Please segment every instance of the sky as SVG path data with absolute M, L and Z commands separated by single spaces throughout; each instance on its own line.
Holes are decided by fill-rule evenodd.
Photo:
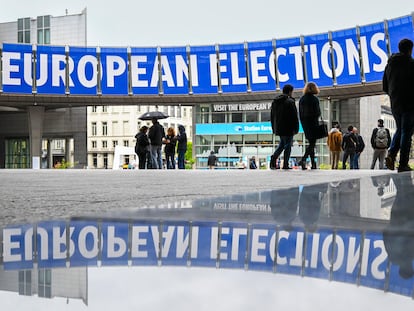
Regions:
M 287 38 L 355 27 L 411 14 L 414 10 L 414 2 L 407 0 L 350 0 L 344 1 L 310 0 L 287 1 L 253 0 L 145 0 L 73 0 L 69 1 L 49 0 L 8 1 L 0 10 L 0 22 L 11 22 L 23 17 L 35 17 L 41 15 L 61 16 L 67 14 L 77 14 L 87 7 L 88 46 L 174 46 L 223 44 L 267 40 L 274 38 Z M 188 269 L 142 268 L 133 274 L 128 268 L 123 282 L 115 287 L 107 285 L 113 271 L 106 269 L 90 272 L 90 297 L 89 308 L 85 308 L 81 302 L 73 301 L 67 306 L 65 300 L 34 300 L 11 293 L 0 292 L 1 310 L 28 310 L 22 303 L 28 299 L 32 310 L 139 310 L 191 310 L 319 310 L 378 310 L 413 310 L 414 304 L 412 299 L 375 290 L 325 281 L 261 273 L 204 269 Z M 116 297 L 114 288 L 121 288 L 122 284 L 126 286 Z M 124 308 L 110 303 L 111 301 L 122 302 Z M 137 298 L 133 302 L 128 299 L 132 296 Z M 102 297 L 113 297 L 109 302 Z M 171 300 L 162 298 L 165 293 Z M 161 306 L 161 300 L 167 303 Z
M 10 1 L 4 0 L 8 2 L 0 11 L 0 22 L 14 21 L 22 17 L 35 17 L 41 15 L 61 16 L 67 14 L 77 14 L 87 7 L 88 46 L 167 46 L 206 45 L 268 40 L 275 38 L 287 38 L 349 28 L 359 25 L 364 25 L 411 14 L 414 10 L 413 1 L 401 0 L 358 0 L 336 1 L 316 0 L 312 1 L 302 0 L 293 1 L 247 0 L 173 0 L 144 1 L 140 0 L 73 0 L 69 1 L 41 0 L 34 1 L 30 0 Z

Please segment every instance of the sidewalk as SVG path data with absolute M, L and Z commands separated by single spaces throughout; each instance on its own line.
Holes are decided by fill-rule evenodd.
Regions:
M 396 173 L 386 170 L 292 170 L 286 171 L 278 170 L 128 170 L 70 170 L 0 170 L 0 213 L 1 225 L 16 223 L 30 223 L 48 219 L 58 219 L 108 211 L 129 210 L 145 206 L 158 205 L 177 201 L 254 192 L 336 181 Z

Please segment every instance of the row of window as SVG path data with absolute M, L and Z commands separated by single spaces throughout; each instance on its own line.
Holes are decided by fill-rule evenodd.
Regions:
M 137 111 L 141 112 L 142 113 L 152 111 L 155 109 L 159 110 L 165 113 L 171 117 L 181 118 L 182 117 L 186 118 L 188 113 L 187 109 L 191 109 L 189 108 L 183 107 L 182 109 L 178 106 L 164 106 L 159 108 L 154 108 L 154 106 L 137 106 Z M 94 113 L 102 112 L 104 113 L 109 112 L 108 110 L 108 106 L 92 106 L 91 112 Z M 117 107 L 114 107 L 111 112 L 116 112 Z
M 50 25 L 50 14 L 45 16 L 37 16 L 37 44 L 50 44 L 51 40 Z M 18 25 L 17 39 L 18 43 L 31 43 L 31 18 L 19 18 L 17 23 Z
M 96 140 L 92 140 L 91 143 L 93 149 L 94 149 L 98 148 Z M 105 140 L 104 140 L 100 143 L 102 143 L 102 148 L 108 148 L 108 142 Z M 114 148 L 119 144 L 118 141 L 119 140 L 113 140 L 112 143 L 112 147 Z M 129 140 L 123 140 L 123 146 L 125 147 L 129 147 Z

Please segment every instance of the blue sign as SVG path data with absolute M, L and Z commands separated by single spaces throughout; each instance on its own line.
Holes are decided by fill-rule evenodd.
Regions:
M 275 39 L 267 41 L 198 46 L 164 47 L 131 47 L 133 48 L 36 46 L 21 44 L 3 44 L 1 51 L 2 78 L 0 87 L 4 93 L 30 94 L 34 93 L 45 94 L 102 95 L 175 95 L 262 92 L 271 92 L 287 83 L 291 84 L 297 89 L 301 89 L 307 81 L 314 81 L 321 87 L 329 87 L 333 85 L 345 85 L 369 82 L 380 82 L 390 53 L 397 51 L 398 42 L 404 38 L 414 39 L 412 15 L 402 17 L 374 24 L 319 34 L 283 39 Z

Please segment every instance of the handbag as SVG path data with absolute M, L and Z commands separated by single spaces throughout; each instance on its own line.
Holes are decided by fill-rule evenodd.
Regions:
M 328 131 L 327 124 L 321 117 L 319 121 L 318 119 L 318 125 L 315 129 L 314 138 L 318 139 L 323 138 L 328 136 Z

